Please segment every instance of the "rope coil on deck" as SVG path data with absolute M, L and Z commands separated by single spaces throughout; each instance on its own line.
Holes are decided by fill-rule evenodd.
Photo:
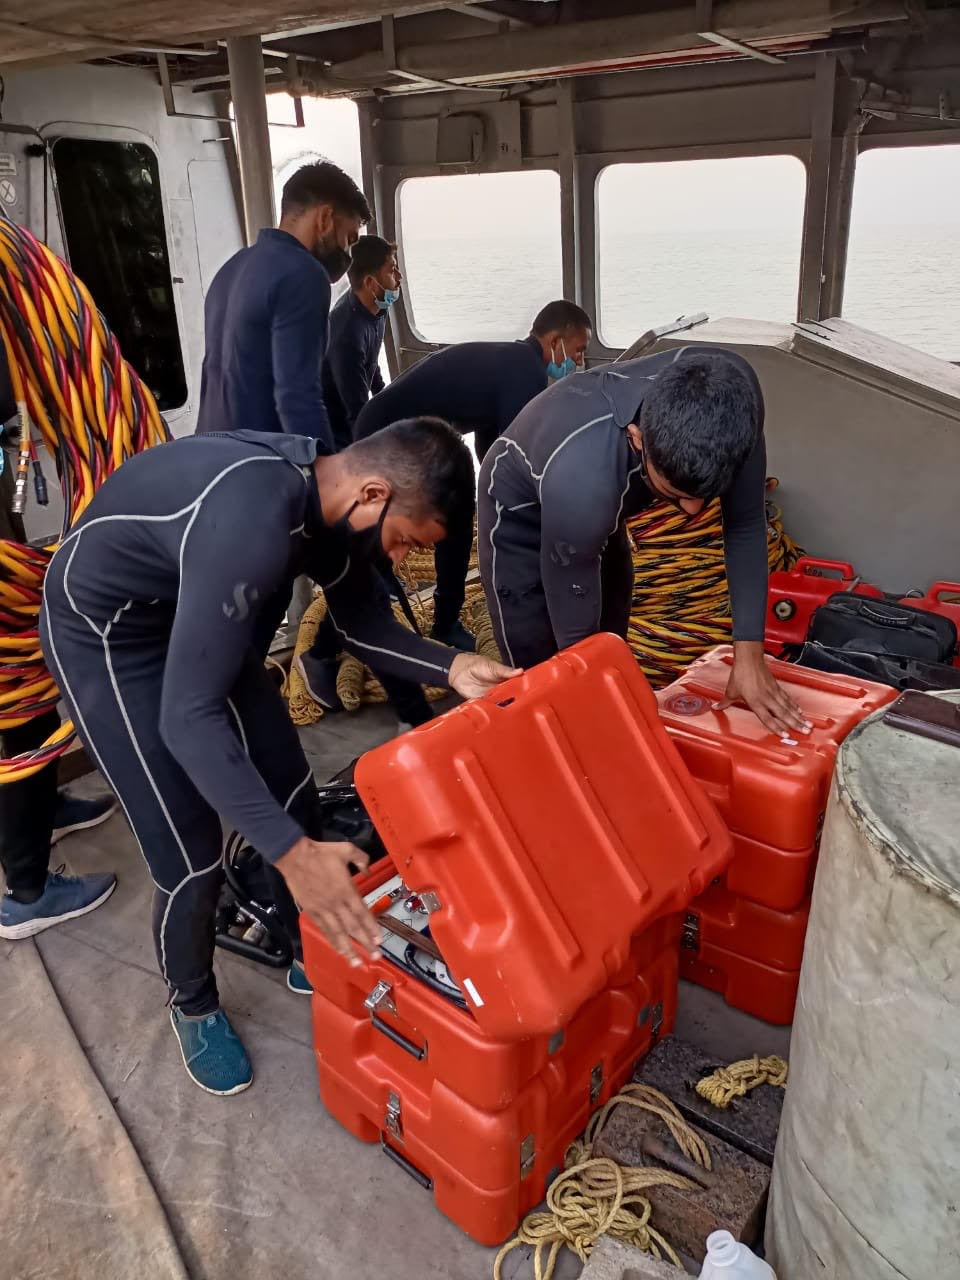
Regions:
M 655 689 L 667 685 L 683 673 L 692 662 L 717 645 L 729 642 L 732 635 L 732 620 L 724 559 L 721 502 L 715 498 L 692 518 L 668 502 L 657 502 L 626 523 L 632 546 L 634 574 L 633 598 L 627 639 L 647 679 Z M 767 501 L 767 544 L 769 572 L 791 568 L 801 553 L 785 531 L 780 510 Z M 773 478 L 767 482 L 768 495 L 778 486 Z
M 752 1058 L 738 1061 L 726 1067 L 719 1067 L 710 1075 L 700 1080 L 696 1086 L 696 1092 L 703 1099 L 719 1109 L 726 1109 L 735 1099 L 746 1096 L 749 1091 L 763 1084 L 785 1088 L 788 1077 L 788 1063 L 779 1056 L 771 1055 L 762 1058 L 755 1054 Z
M 16 225 L 0 213 L 0 334 L 16 401 L 24 405 L 48 452 L 54 457 L 66 507 L 61 537 L 88 505 L 99 485 L 128 457 L 170 437 L 151 393 L 122 356 L 119 346 L 85 286 L 62 260 L 24 228 Z M 10 540 L 0 540 L 0 731 L 14 728 L 57 706 L 60 694 L 44 663 L 37 630 L 44 574 L 57 544 L 36 548 Z M 0 783 L 29 777 L 65 751 L 75 734 L 67 721 L 38 750 L 0 761 Z
M 684 1155 L 705 1169 L 711 1169 L 710 1153 L 705 1142 L 685 1120 L 670 1099 L 649 1085 L 629 1084 L 594 1114 L 582 1137 L 571 1144 L 566 1153 L 565 1171 L 551 1184 L 546 1197 L 547 1210 L 530 1213 L 522 1223 L 516 1236 L 502 1247 L 494 1263 L 494 1280 L 501 1280 L 503 1263 L 508 1254 L 522 1245 L 533 1246 L 534 1280 L 552 1280 L 561 1249 L 567 1247 L 584 1263 L 597 1239 L 604 1234 L 617 1238 L 683 1269 L 677 1254 L 663 1234 L 651 1222 L 652 1206 L 644 1192 L 659 1185 L 692 1190 L 697 1184 L 682 1175 L 660 1167 L 624 1167 L 609 1158 L 592 1156 L 593 1147 L 614 1108 L 625 1103 L 655 1115 L 665 1123 Z

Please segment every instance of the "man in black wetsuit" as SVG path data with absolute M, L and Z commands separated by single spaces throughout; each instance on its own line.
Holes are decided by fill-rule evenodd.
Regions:
M 361 440 L 390 423 L 418 413 L 439 417 L 464 433 L 474 432 L 476 455 L 481 461 L 489 448 L 528 402 L 547 388 L 550 377 L 561 378 L 581 366 L 593 325 L 587 313 L 570 301 L 559 300 L 546 305 L 536 317 L 529 336 L 521 342 L 471 342 L 445 348 L 419 361 L 370 401 L 356 418 L 355 437 Z M 437 548 L 434 638 L 472 651 L 476 640 L 459 624 L 472 539 L 472 525 L 463 521 L 458 533 Z
M 766 465 L 762 392 L 752 367 L 738 355 L 709 347 L 690 347 L 603 367 L 560 383 L 529 404 L 485 457 L 479 480 L 478 541 L 481 574 L 497 640 L 505 660 L 528 667 L 600 630 L 626 635 L 632 596 L 632 558 L 623 521 L 663 497 L 693 516 L 715 495 L 722 499 L 726 562 L 734 617 L 734 667 L 723 705 L 741 698 L 771 731 L 803 731 L 806 723 L 798 707 L 778 685 L 762 659 L 768 571 L 764 498 Z
M 284 704 L 253 643 L 259 610 L 294 572 L 306 572 L 322 586 L 344 647 L 407 679 L 449 684 L 465 697 L 475 696 L 512 674 L 500 665 L 423 639 L 395 623 L 374 587 L 370 560 L 383 553 L 398 563 L 409 549 L 442 539 L 450 513 L 472 503 L 474 476 L 471 458 L 460 437 L 442 422 L 421 419 L 403 422 L 334 456 L 318 452 L 318 440 L 277 433 L 209 434 L 176 441 L 134 456 L 107 480 L 53 557 L 46 579 L 40 631 L 45 655 L 86 747 L 122 803 L 156 885 L 154 931 L 160 968 L 171 992 L 171 1017 L 186 1067 L 194 1082 L 211 1093 L 235 1094 L 253 1081 L 249 1059 L 221 1008 L 213 968 L 215 913 L 221 877 L 221 816 L 245 837 L 275 871 L 278 904 L 295 929 L 295 899 L 343 955 L 355 958 L 351 939 L 374 951 L 379 934 L 352 883 L 349 866 L 365 867 L 367 857 L 348 843 L 318 843 L 310 838 L 316 797 L 310 770 Z
M 355 421 L 371 397 L 383 391 L 384 384 L 379 365 L 388 311 L 399 299 L 402 276 L 397 261 L 397 246 L 376 235 L 363 235 L 352 247 L 348 272 L 350 288 L 331 309 L 329 320 L 329 334 L 322 370 L 322 391 L 336 449 L 344 448 L 353 441 Z

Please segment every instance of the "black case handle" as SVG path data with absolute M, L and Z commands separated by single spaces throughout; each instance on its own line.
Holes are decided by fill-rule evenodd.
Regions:
M 427 1052 L 426 1046 L 419 1046 L 404 1036 L 374 1013 L 371 1018 L 372 1026 L 395 1044 L 409 1054 L 417 1061 L 426 1060 Z
M 395 1163 L 425 1190 L 429 1191 L 433 1190 L 433 1180 L 414 1165 L 404 1156 L 387 1143 L 385 1136 L 381 1133 L 381 1149 L 384 1154 Z

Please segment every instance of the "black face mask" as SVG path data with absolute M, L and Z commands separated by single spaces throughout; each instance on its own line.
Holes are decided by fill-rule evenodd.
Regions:
M 337 245 L 334 249 L 316 253 L 315 256 L 327 272 L 331 283 L 336 283 L 342 279 L 348 268 L 351 260 L 348 252 Z
M 348 541 L 349 555 L 376 565 L 387 563 L 388 559 L 382 543 L 382 530 L 386 514 L 392 500 L 392 494 L 385 502 L 376 524 L 359 530 L 353 529 L 349 522 L 349 518 L 360 503 L 356 501 L 338 523 L 344 530 Z

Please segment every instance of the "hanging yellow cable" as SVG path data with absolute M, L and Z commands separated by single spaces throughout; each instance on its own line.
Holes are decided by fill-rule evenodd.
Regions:
M 723 527 L 719 500 L 713 500 L 696 517 L 689 517 L 669 502 L 658 502 L 627 522 L 627 529 L 632 541 L 634 574 L 632 607 L 627 638 L 642 670 L 655 689 L 671 683 L 697 658 L 717 645 L 729 642 L 733 630 L 723 552 Z M 780 511 L 769 501 L 767 505 L 768 570 L 790 569 L 801 554 L 784 529 Z M 768 494 L 776 488 L 776 480 L 768 481 Z
M 119 346 L 84 285 L 49 248 L 0 213 L 0 333 L 15 398 L 56 463 L 66 506 L 61 536 L 87 506 L 99 486 L 128 456 L 170 438 L 152 394 L 122 357 Z M 42 658 L 37 629 L 44 573 L 57 544 L 35 547 L 0 539 L 0 731 L 14 728 L 57 706 L 59 694 Z M 38 750 L 0 761 L 0 784 L 28 777 L 64 752 L 74 737 L 73 725 L 66 721 Z

